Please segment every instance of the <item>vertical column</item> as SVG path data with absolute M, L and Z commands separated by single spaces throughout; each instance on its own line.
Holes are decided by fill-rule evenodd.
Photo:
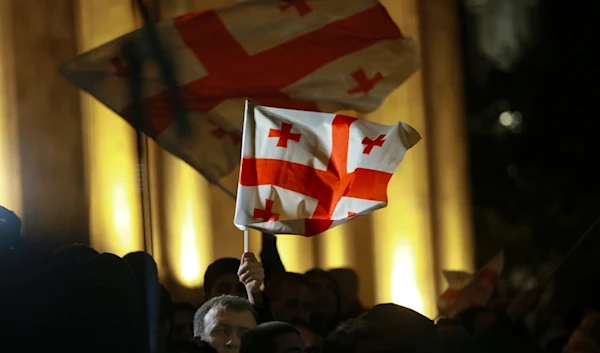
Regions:
M 59 65 L 76 54 L 75 18 L 72 0 L 53 2 L 31 0 L 3 1 L 3 6 L 13 6 L 4 16 L 10 17 L 2 26 L 12 23 L 10 37 L 4 45 L 11 45 L 2 55 L 14 71 L 6 84 L 12 86 L 7 89 L 9 101 L 5 101 L 13 110 L 6 115 L 15 119 L 18 142 L 22 203 L 22 216 L 24 220 L 24 234 L 53 245 L 64 242 L 85 241 L 88 225 L 84 177 L 83 148 L 78 90 L 64 79 L 58 72 Z
M 220 234 L 215 234 L 211 217 L 212 213 L 217 213 L 221 211 L 211 205 L 209 195 L 210 191 L 208 183 L 202 175 L 181 160 L 162 150 L 157 152 L 160 156 L 161 184 L 160 191 L 161 239 L 164 267 L 169 270 L 166 275 L 172 284 L 171 290 L 181 296 L 188 298 L 193 301 L 198 299 L 198 291 L 191 290 L 201 286 L 206 268 L 214 260 L 213 237 L 218 238 Z M 172 0 L 161 3 L 161 19 L 168 19 L 195 10 L 191 1 Z
M 352 251 L 350 257 L 352 260 L 349 267 L 353 268 L 357 272 L 360 283 L 360 291 L 359 295 L 362 303 L 368 306 L 376 304 L 376 294 L 378 291 L 376 284 L 375 269 L 376 255 L 374 242 L 376 241 L 373 230 L 373 220 L 371 216 L 366 216 L 354 220 L 349 223 L 344 234 L 347 245 Z
M 233 223 L 235 208 L 235 200 L 229 195 L 217 187 L 210 186 L 210 191 L 207 195 L 207 200 L 214 211 L 211 216 L 212 223 L 213 247 L 213 255 L 214 259 L 225 257 L 241 257 L 243 250 L 243 232 L 236 228 Z M 237 183 L 239 171 L 236 169 L 229 175 L 221 180 L 222 184 L 234 193 L 237 191 Z M 251 245 L 255 251 L 260 251 L 260 235 L 257 231 L 250 234 L 252 242 L 248 245 Z M 239 115 L 243 114 L 242 110 Z
M 0 53 L 3 53 L 0 57 L 0 204 L 20 214 L 22 210 L 21 201 L 20 167 L 18 149 L 18 130 L 15 105 L 16 97 L 13 50 L 13 39 L 12 0 L 0 1 Z
M 141 213 L 136 146 L 134 130 L 124 120 L 87 94 L 82 94 L 83 126 L 86 151 L 86 179 L 89 198 L 90 235 L 92 245 L 98 250 L 123 255 L 129 252 L 143 249 Z M 77 7 L 79 46 L 80 53 L 89 50 L 135 29 L 131 3 L 127 1 L 117 0 L 78 0 Z M 48 2 L 48 6 L 57 6 L 58 2 Z
M 466 135 L 463 88 L 458 0 L 430 0 L 420 2 L 421 32 L 423 56 L 423 71 L 428 128 L 428 145 L 431 150 L 431 167 L 432 205 L 434 212 L 433 222 L 437 240 L 436 249 L 440 269 L 473 270 L 474 262 L 473 257 L 471 204 L 468 177 Z M 443 280 L 442 288 L 447 285 Z
M 165 206 L 168 211 L 164 213 L 164 221 L 166 225 L 165 235 L 167 239 L 166 249 L 164 249 L 170 270 L 170 274 L 178 284 L 188 288 L 199 287 L 202 283 L 204 272 L 212 260 L 212 243 L 213 231 L 211 219 L 211 208 L 207 201 L 208 185 L 204 178 L 194 169 L 180 160 L 168 155 L 164 160 L 163 165 L 164 185 L 163 189 Z
M 377 302 L 393 302 L 409 307 L 430 317 L 435 316 L 435 298 L 434 259 L 432 250 L 429 178 L 428 158 L 430 153 L 427 143 L 422 141 L 409 152 L 390 183 L 388 190 L 390 201 L 388 207 L 373 214 L 374 247 L 376 298 Z M 423 94 L 423 74 L 417 73 L 392 94 L 378 111 L 370 115 L 371 120 L 391 125 L 400 119 L 417 129 L 425 139 L 429 138 L 424 109 L 425 104 Z M 406 35 L 414 38 L 421 45 L 422 38 L 419 29 L 420 20 L 417 8 L 418 0 L 400 0 L 383 2 L 390 14 L 403 30 Z
M 318 265 L 322 269 L 345 268 L 354 268 L 355 259 L 353 255 L 354 246 L 353 241 L 354 239 L 348 229 L 352 226 L 348 224 L 344 224 L 335 228 L 331 229 L 315 238 L 315 242 L 317 243 Z

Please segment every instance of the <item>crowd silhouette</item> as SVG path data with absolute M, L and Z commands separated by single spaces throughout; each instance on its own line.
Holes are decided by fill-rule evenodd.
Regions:
M 100 253 L 87 245 L 73 244 L 51 252 L 28 243 L 20 234 L 21 220 L 11 211 L 0 207 L 0 319 L 2 323 L 0 350 L 17 352 L 58 351 L 62 352 L 251 353 L 342 353 L 355 352 L 402 353 L 537 352 L 599 352 L 599 314 L 593 310 L 579 316 L 580 325 L 570 330 L 563 330 L 544 342 L 525 328 L 523 318 L 534 309 L 539 299 L 539 290 L 529 291 L 505 304 L 494 307 L 471 307 L 452 317 L 434 321 L 405 307 L 383 302 L 368 309 L 358 300 L 359 279 L 352 269 L 321 270 L 316 268 L 303 274 L 287 272 L 279 256 L 275 236 L 264 234 L 260 260 L 252 253 L 242 254 L 240 259 L 226 258 L 216 260 L 205 271 L 203 293 L 199 295 L 200 308 L 191 303 L 174 301 L 166 287 L 160 284 L 160 274 L 152 257 L 145 252 L 134 252 L 122 257 L 107 253 Z

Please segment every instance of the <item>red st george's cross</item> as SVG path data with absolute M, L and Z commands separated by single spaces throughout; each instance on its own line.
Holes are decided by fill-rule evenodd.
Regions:
M 392 173 L 369 169 L 357 168 L 348 174 L 347 169 L 348 155 L 350 136 L 350 125 L 358 119 L 352 117 L 336 115 L 332 123 L 332 150 L 326 170 L 321 170 L 305 165 L 289 161 L 264 158 L 242 158 L 239 184 L 246 186 L 273 185 L 305 195 L 318 201 L 315 211 L 311 219 L 305 220 L 305 235 L 310 236 L 322 233 L 331 227 L 333 223 L 332 217 L 335 209 L 342 197 L 349 197 L 382 202 L 387 202 L 386 190 Z M 267 200 L 267 206 L 272 206 L 272 200 Z M 253 213 L 263 215 L 258 208 Z M 348 212 L 349 217 L 356 214 Z M 271 138 L 279 136 L 268 136 Z
M 300 110 L 319 111 L 318 105 L 312 101 L 293 100 L 281 90 L 329 63 L 344 56 L 354 53 L 386 39 L 399 39 L 403 37 L 399 29 L 389 17 L 384 7 L 379 4 L 356 14 L 324 26 L 319 29 L 292 39 L 277 46 L 250 56 L 240 43 L 233 37 L 215 11 L 211 10 L 182 16 L 174 19 L 174 25 L 185 44 L 190 48 L 206 70 L 207 75 L 201 78 L 184 84 L 183 93 L 188 109 L 196 111 L 208 111 L 213 109 L 226 99 L 252 97 L 254 101 L 261 105 Z M 164 91 L 145 99 L 148 122 L 148 134 L 156 138 L 170 126 L 174 119 L 171 113 L 168 92 Z M 373 77 L 368 77 L 363 68 L 357 67 L 347 74 L 357 83 L 346 92 L 350 95 L 368 93 L 382 78 L 381 73 L 375 73 Z M 281 13 L 292 11 L 293 6 L 299 18 L 311 12 L 310 1 L 304 0 L 295 1 L 282 1 Z M 111 62 L 117 75 L 122 75 L 127 69 L 118 61 L 113 58 Z M 326 50 L 311 50 L 315 43 L 329 41 L 333 44 Z M 130 106 L 119 113 L 127 119 L 131 119 Z M 216 130 L 213 135 L 225 138 L 231 135 Z M 217 51 L 214 43 L 219 43 Z

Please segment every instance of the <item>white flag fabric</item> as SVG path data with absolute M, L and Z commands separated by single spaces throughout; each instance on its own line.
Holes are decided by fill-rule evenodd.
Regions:
M 346 109 L 368 112 L 375 110 L 387 96 L 419 68 L 418 53 L 414 41 L 404 37 L 383 6 L 376 0 L 246 0 L 218 9 L 189 14 L 165 21 L 157 25 L 158 36 L 168 56 L 173 58 L 189 117 L 193 138 L 185 139 L 178 134 L 168 94 L 156 65 L 145 65 L 142 73 L 144 105 L 147 116 L 145 132 L 162 146 L 200 171 L 212 180 L 225 176 L 234 169 L 239 161 L 244 99 L 249 96 L 258 104 L 284 108 L 330 112 Z M 143 52 L 149 52 L 144 30 L 138 30 L 78 56 L 60 68 L 67 78 L 133 124 L 128 84 L 129 66 L 121 52 L 123 44 L 129 41 L 138 44 Z
M 470 307 L 481 306 L 486 306 L 494 290 L 498 280 L 502 272 L 504 264 L 504 253 L 501 251 L 473 276 L 465 272 L 453 271 L 444 271 L 449 286 L 447 290 L 443 292 L 438 301 L 438 308 L 441 315 L 453 317 L 458 313 Z
M 388 126 L 341 115 L 248 105 L 245 116 L 240 174 L 234 223 L 238 228 L 244 230 L 250 228 L 273 234 L 293 234 L 313 236 L 361 215 L 367 214 L 387 205 L 387 185 L 406 152 L 420 140 L 420 135 L 411 127 L 403 123 Z

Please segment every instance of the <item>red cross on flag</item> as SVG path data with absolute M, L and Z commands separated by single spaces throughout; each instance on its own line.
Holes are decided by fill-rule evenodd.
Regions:
M 246 0 L 223 8 L 185 15 L 157 24 L 158 37 L 177 68 L 177 80 L 182 89 L 194 138 L 182 139 L 177 132 L 168 96 L 159 71 L 154 64 L 145 66 L 142 73 L 145 110 L 147 114 L 146 133 L 164 147 L 213 179 L 226 175 L 235 168 L 239 160 L 244 98 L 250 97 L 259 104 L 283 108 L 330 112 L 347 109 L 369 112 L 375 110 L 387 96 L 418 69 L 418 55 L 414 41 L 404 37 L 383 6 L 376 0 Z M 128 87 L 128 65 L 121 53 L 122 44 L 129 39 L 147 48 L 143 30 L 138 30 L 76 57 L 61 68 L 66 77 L 130 122 L 132 117 Z
M 504 266 L 504 259 L 503 250 L 494 257 L 481 269 L 477 272 L 474 276 L 465 272 L 455 271 L 442 271 L 448 282 L 448 288 L 441 295 L 438 301 L 438 308 L 441 315 L 452 317 L 463 310 L 470 307 L 477 306 L 486 306 L 494 290 Z
M 387 205 L 387 185 L 406 152 L 420 140 L 420 135 L 411 127 L 402 123 L 388 126 L 341 115 L 248 105 L 244 126 L 241 165 L 234 222 L 237 227 L 243 230 L 251 228 L 274 234 L 294 234 L 310 236 L 318 234 L 361 215 L 365 215 Z

